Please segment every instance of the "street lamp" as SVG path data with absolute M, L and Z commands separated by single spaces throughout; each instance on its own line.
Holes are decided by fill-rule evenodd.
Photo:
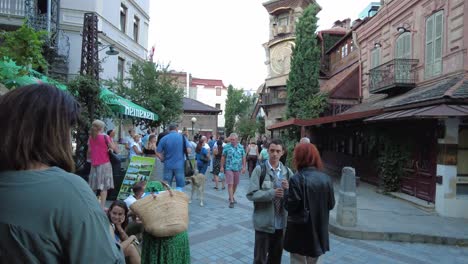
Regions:
M 192 127 L 192 136 L 193 138 L 195 134 L 194 131 L 194 125 L 197 121 L 197 118 L 196 117 L 192 117 L 191 119 Z

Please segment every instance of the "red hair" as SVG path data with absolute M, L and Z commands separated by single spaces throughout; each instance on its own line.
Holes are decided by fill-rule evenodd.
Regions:
M 315 167 L 319 170 L 323 170 L 323 163 L 320 156 L 319 152 L 314 144 L 308 143 L 299 143 L 301 144 L 297 144 L 294 150 L 294 158 L 293 163 L 296 169 L 300 170 L 307 167 Z

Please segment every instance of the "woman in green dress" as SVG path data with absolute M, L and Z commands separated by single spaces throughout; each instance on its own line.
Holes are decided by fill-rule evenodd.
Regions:
M 156 237 L 144 231 L 143 237 L 141 259 L 141 264 L 186 264 L 190 263 L 190 250 L 187 230 L 172 237 Z M 157 192 L 165 190 L 162 184 L 157 181 L 149 181 L 146 186 L 145 192 Z

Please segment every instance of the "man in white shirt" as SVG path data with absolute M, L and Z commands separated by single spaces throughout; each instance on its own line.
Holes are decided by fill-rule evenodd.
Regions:
M 133 187 L 132 186 L 133 195 L 128 196 L 124 201 L 129 209 L 134 202 L 135 202 L 144 196 L 144 191 L 146 186 L 146 182 L 142 181 L 135 183 Z

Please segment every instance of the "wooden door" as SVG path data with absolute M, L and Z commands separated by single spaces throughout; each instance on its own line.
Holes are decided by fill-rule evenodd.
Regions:
M 434 202 L 435 198 L 436 155 L 436 140 L 433 131 L 427 131 L 414 137 L 414 144 L 411 145 L 409 158 L 403 169 L 404 173 L 401 179 L 401 190 L 405 193 L 430 202 Z

